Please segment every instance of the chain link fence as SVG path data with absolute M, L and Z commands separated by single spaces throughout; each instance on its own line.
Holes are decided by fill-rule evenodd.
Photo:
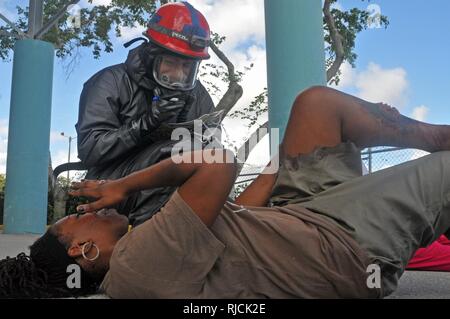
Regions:
M 401 164 L 402 163 L 417 159 L 429 154 L 425 151 L 414 149 L 410 149 L 387 147 L 379 147 L 375 148 L 370 148 L 366 149 L 361 152 L 361 157 L 363 165 L 363 174 L 368 174 Z M 244 165 L 242 170 L 235 183 L 235 191 L 236 195 L 240 193 L 261 173 L 264 168 L 263 166 Z
M 385 169 L 406 162 L 417 159 L 424 156 L 430 154 L 424 151 L 415 149 L 408 149 L 388 147 L 380 147 L 376 148 L 370 148 L 362 151 L 361 156 L 364 165 L 365 173 L 371 173 Z

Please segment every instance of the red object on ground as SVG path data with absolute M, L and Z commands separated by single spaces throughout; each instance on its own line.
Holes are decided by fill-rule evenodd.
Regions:
M 405 269 L 414 270 L 433 271 L 437 271 L 450 272 L 450 240 L 446 236 L 442 235 L 439 239 L 426 248 L 420 248 L 415 254 Z

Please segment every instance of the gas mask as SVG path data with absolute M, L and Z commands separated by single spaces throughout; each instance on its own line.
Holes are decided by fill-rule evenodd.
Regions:
M 161 86 L 171 90 L 176 90 L 185 91 L 192 90 L 196 84 L 198 71 L 200 63 L 200 60 L 184 58 L 169 54 L 161 54 L 156 56 L 153 63 L 153 76 L 155 81 Z

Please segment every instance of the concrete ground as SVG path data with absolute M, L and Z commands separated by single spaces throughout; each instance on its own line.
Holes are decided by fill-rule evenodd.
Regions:
M 450 299 L 450 273 L 430 272 L 416 272 L 408 271 L 401 278 L 397 291 L 392 295 L 387 298 L 389 299 Z M 24 251 L 28 253 L 28 246 L 39 236 L 33 235 L 6 235 L 0 233 L 0 260 L 8 256 L 15 256 L 20 252 Z M 105 296 L 99 295 L 95 295 L 90 298 L 105 298 Z

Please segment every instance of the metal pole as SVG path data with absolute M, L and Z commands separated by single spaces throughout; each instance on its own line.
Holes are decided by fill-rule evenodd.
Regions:
M 43 22 L 43 0 L 29 0 L 29 13 L 28 30 L 28 34 L 30 38 L 34 38 L 35 34 L 42 28 Z
M 0 12 L 0 19 L 4 20 L 10 27 L 18 33 L 18 37 L 19 39 L 23 39 L 28 38 L 28 35 L 24 33 L 18 28 L 8 19 L 2 14 Z M 10 33 L 10 32 L 2 31 L 2 34 L 10 36 L 16 36 Z
M 292 104 L 299 92 L 313 85 L 326 85 L 323 20 L 321 0 L 284 0 L 280 1 L 270 0 L 265 0 L 266 43 L 269 102 L 269 120 L 270 128 L 280 128 L 279 137 L 283 137 Z
M 71 148 L 71 144 L 72 138 L 73 137 L 69 136 L 69 148 L 68 159 L 68 163 L 70 163 L 70 158 Z M 69 175 L 70 171 L 69 169 L 67 172 L 67 183 L 69 183 L 70 177 Z
M 35 38 L 38 39 L 42 38 L 52 27 L 56 25 L 61 17 L 63 17 L 67 10 L 70 5 L 76 4 L 81 0 L 68 0 L 65 4 L 56 15 L 51 18 L 46 24 L 46 25 L 41 28 L 38 31 L 37 29 L 34 35 Z

